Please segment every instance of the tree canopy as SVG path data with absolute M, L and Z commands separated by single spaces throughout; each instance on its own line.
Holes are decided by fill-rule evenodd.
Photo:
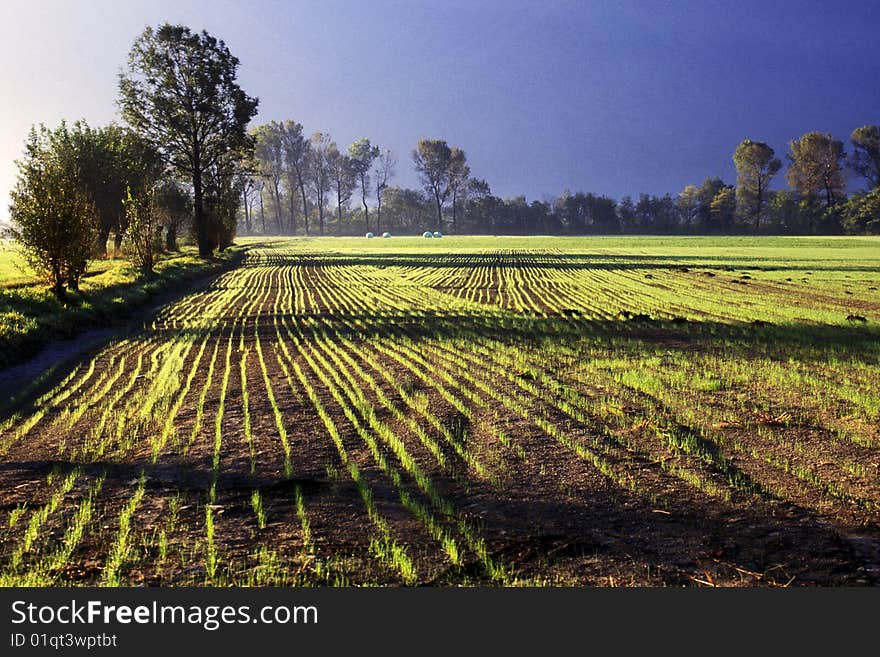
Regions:
M 233 153 L 235 157 L 250 147 L 246 127 L 257 110 L 258 100 L 247 95 L 235 81 L 239 60 L 231 54 L 225 43 L 206 32 L 194 33 L 186 26 L 165 23 L 156 28 L 147 27 L 134 43 L 129 55 L 128 69 L 119 76 L 119 103 L 124 119 L 163 154 L 169 164 L 191 179 L 194 197 L 194 221 L 199 250 L 202 255 L 210 255 L 217 245 L 210 238 L 204 206 L 205 177 Z

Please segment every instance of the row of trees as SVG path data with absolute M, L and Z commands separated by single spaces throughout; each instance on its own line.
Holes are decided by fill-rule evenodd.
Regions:
M 316 221 L 318 234 L 348 234 L 365 230 L 380 233 L 384 227 L 382 215 L 390 180 L 394 177 L 398 157 L 389 149 L 382 150 L 367 138 L 360 138 L 341 151 L 327 132 L 316 132 L 307 138 L 302 124 L 292 120 L 257 125 L 251 132 L 255 147 L 252 159 L 241 168 L 238 184 L 242 200 L 242 222 L 244 231 L 294 235 L 302 228 L 304 235 L 311 235 Z M 447 208 L 451 214 L 451 228 L 456 231 L 460 206 L 474 184 L 464 151 L 439 139 L 421 139 L 412 153 L 413 163 L 435 211 L 433 220 L 429 219 L 422 226 L 433 223 L 441 230 Z M 349 203 L 355 194 L 359 196 L 362 220 L 353 213 Z M 422 197 L 418 191 L 410 200 L 420 204 Z M 401 228 L 402 224 L 397 220 L 387 226 Z M 375 225 L 370 220 L 371 207 L 374 211 Z M 328 231 L 331 216 L 335 225 Z
M 313 221 L 317 223 L 317 233 L 324 236 L 330 215 L 336 214 L 336 233 L 343 233 L 344 218 L 350 214 L 349 203 L 355 192 L 359 193 L 363 209 L 365 229 L 370 229 L 370 198 L 376 198 L 376 231 L 380 230 L 383 193 L 394 174 L 397 159 L 389 149 L 382 150 L 365 138 L 358 139 L 342 151 L 326 132 L 316 132 L 307 138 L 302 125 L 292 120 L 259 125 L 251 131 L 254 148 L 251 158 L 242 165 L 238 180 L 242 203 L 244 229 L 250 234 L 258 224 L 262 233 L 296 234 L 301 223 L 305 235 L 312 235 Z
M 325 133 L 315 133 L 309 141 L 298 122 L 261 126 L 254 131 L 257 145 L 254 162 L 247 175 L 243 207 L 244 230 L 296 234 L 298 217 L 303 217 L 305 234 L 309 234 L 309 217 L 317 217 L 320 234 L 324 234 L 324 192 L 329 191 L 336 216 L 334 234 L 352 234 L 371 229 L 369 197 L 374 201 L 376 231 L 420 232 L 433 224 L 435 230 L 472 233 L 553 234 L 672 233 L 788 233 L 792 234 L 880 232 L 880 126 L 864 126 L 852 132 L 853 153 L 847 157 L 842 141 L 829 134 L 810 132 L 790 143 L 786 178 L 790 189 L 772 190 L 771 183 L 784 167 L 769 145 L 748 139 L 740 143 L 732 156 L 738 173 L 735 186 L 713 176 L 699 185 L 688 185 L 677 195 L 625 197 L 619 201 L 598 194 L 566 191 L 560 197 L 528 202 L 522 196 L 505 199 L 493 196 L 487 181 L 471 177 L 465 152 L 439 139 L 422 139 L 411 154 L 422 186 L 421 190 L 388 186 L 396 161 L 391 151 L 385 151 L 372 172 L 376 187 L 370 188 L 370 166 L 378 157 L 379 150 L 366 139 L 358 140 L 342 154 Z M 846 196 L 846 175 L 848 168 L 869 182 L 869 191 Z M 347 205 L 355 190 L 360 192 L 363 222 Z M 258 201 L 261 220 L 259 228 L 252 219 L 252 208 Z
M 864 126 L 852 131 L 851 138 L 853 153 L 847 157 L 843 142 L 829 133 L 810 132 L 790 142 L 786 178 L 792 193 L 772 193 L 770 183 L 783 166 L 772 148 L 765 143 L 745 139 L 737 148 L 733 157 L 737 170 L 736 204 L 739 216 L 751 220 L 755 232 L 760 231 L 763 222 L 769 222 L 773 230 L 793 229 L 800 232 L 829 231 L 835 232 L 842 228 L 858 232 L 878 227 L 876 214 L 872 217 L 864 211 L 877 204 L 877 196 L 880 185 L 880 126 Z M 870 190 L 867 194 L 858 194 L 846 201 L 846 167 L 867 180 Z

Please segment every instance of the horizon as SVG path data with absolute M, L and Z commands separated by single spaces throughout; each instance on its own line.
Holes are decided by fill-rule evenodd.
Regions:
M 597 3 L 586 8 L 565 1 L 536 6 L 525 3 L 378 3 L 367 8 L 354 3 L 299 3 L 293 7 L 269 0 L 245 7 L 237 2 L 132 3 L 121 6 L 104 0 L 75 8 L 58 0 L 41 4 L 10 2 L 0 7 L 0 22 L 13 32 L 0 41 L 10 86 L 16 102 L 3 104 L 0 143 L 0 221 L 8 217 L 8 193 L 16 179 L 15 165 L 30 126 L 83 119 L 94 126 L 121 121 L 116 107 L 117 79 L 133 41 L 144 28 L 164 22 L 181 23 L 224 40 L 240 62 L 238 82 L 261 103 L 252 125 L 290 118 L 303 124 L 306 133 L 325 131 L 342 147 L 362 136 L 395 152 L 399 163 L 392 185 L 420 189 L 409 154 L 420 137 L 440 138 L 466 151 L 474 177 L 485 179 L 496 196 L 542 200 L 580 191 L 611 197 L 675 194 L 712 176 L 734 184 L 733 150 L 745 137 L 769 143 L 784 164 L 789 141 L 813 130 L 835 134 L 851 152 L 850 133 L 859 126 L 879 122 L 880 89 L 868 83 L 880 74 L 880 47 L 870 33 L 880 17 L 880 7 L 868 2 L 849 2 L 829 8 L 817 2 L 780 2 L 769 8 L 750 1 L 731 8 L 722 3 Z M 773 189 L 785 188 L 784 169 L 774 181 Z M 850 192 L 861 187 L 860 179 L 850 176 Z M 32 25 L 40 25 L 42 39 L 33 39 Z

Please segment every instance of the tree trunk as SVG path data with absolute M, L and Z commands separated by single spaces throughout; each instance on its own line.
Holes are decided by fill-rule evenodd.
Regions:
M 341 195 L 339 192 L 339 188 L 337 188 L 337 210 L 338 222 L 337 231 L 338 235 L 342 236 L 342 214 Z
M 263 191 L 261 186 L 259 191 L 260 213 L 261 222 L 262 226 L 262 234 L 265 235 L 266 233 L 266 222 L 264 210 L 263 199 Z
M 457 195 L 455 190 L 453 190 L 452 197 L 452 233 L 454 234 L 456 231 L 456 223 L 457 225 L 456 216 L 456 199 Z
M 193 178 L 194 204 L 194 220 L 196 228 L 196 234 L 199 253 L 202 257 L 210 257 L 213 252 L 213 247 L 208 235 L 204 210 L 204 205 L 202 175 L 200 168 L 200 160 L 197 152 L 194 157 Z
M 172 223 L 167 226 L 166 239 L 166 249 L 169 251 L 179 251 L 178 246 L 176 241 L 177 237 L 177 227 L 176 223 Z
M 245 228 L 248 235 L 252 234 L 250 211 L 248 200 L 248 192 L 246 186 L 247 185 L 243 185 L 242 190 L 243 206 L 245 218 Z
M 376 217 L 377 223 L 376 230 L 376 234 L 379 235 L 381 231 L 381 202 L 382 198 L 381 193 L 382 186 L 377 182 L 376 194 L 377 196 L 377 208 Z
M 362 202 L 364 208 L 365 218 L 365 229 L 369 232 L 369 219 L 368 206 L 366 200 L 367 191 L 366 190 L 366 183 L 364 175 L 362 173 L 361 178 Z
M 304 221 L 305 235 L 309 236 L 309 224 L 308 211 L 307 198 L 303 178 L 297 170 L 298 182 L 301 195 L 303 209 Z
M 107 241 L 108 241 L 111 228 L 109 225 L 102 223 L 99 228 L 95 246 L 95 254 L 102 259 L 107 257 Z
M 278 180 L 273 180 L 273 198 L 275 206 L 276 216 L 277 231 L 279 235 L 283 233 L 282 214 L 282 207 L 279 187 L 278 184 Z
M 296 231 L 295 210 L 295 195 L 292 189 L 291 190 L 289 201 L 290 213 L 290 220 L 289 227 L 291 235 L 294 235 Z
M 439 194 L 435 194 L 436 206 L 437 206 L 438 218 L 437 231 L 442 233 L 442 205 L 440 199 Z

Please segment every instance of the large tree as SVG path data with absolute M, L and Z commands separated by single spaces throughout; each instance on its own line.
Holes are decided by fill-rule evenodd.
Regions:
M 239 60 L 231 54 L 225 43 L 204 31 L 195 35 L 187 26 L 164 23 L 157 28 L 148 27 L 136 40 L 129 54 L 128 70 L 119 77 L 120 107 L 125 120 L 160 151 L 170 164 L 191 180 L 194 197 L 194 224 L 200 255 L 209 256 L 215 247 L 210 238 L 204 204 L 205 177 L 230 152 L 242 152 L 248 144 L 246 126 L 257 111 L 258 100 L 247 95 L 235 81 Z
M 830 207 L 845 196 L 846 181 L 843 165 L 845 155 L 842 142 L 829 133 L 810 132 L 798 139 L 790 141 L 789 166 L 786 175 L 789 184 L 811 202 L 819 193 L 824 193 L 826 207 Z
M 871 188 L 880 188 L 880 125 L 866 125 L 854 130 L 851 137 L 854 149 L 850 159 L 850 165 L 853 170 L 868 181 Z
M 412 154 L 415 167 L 425 190 L 434 201 L 437 213 L 437 230 L 442 231 L 442 212 L 443 206 L 450 193 L 449 180 L 449 167 L 452 156 L 452 150 L 445 140 L 435 139 L 423 139 L 418 142 L 417 147 Z
M 371 144 L 370 140 L 366 138 L 361 138 L 352 143 L 348 148 L 348 154 L 352 169 L 360 185 L 362 205 L 363 205 L 365 218 L 365 228 L 369 231 L 369 213 L 367 199 L 370 192 L 370 177 L 369 173 L 374 160 L 379 156 L 379 147 Z
M 736 148 L 733 158 L 737 171 L 737 182 L 736 197 L 741 215 L 753 220 L 755 232 L 759 230 L 761 220 L 771 181 L 781 168 L 781 161 L 775 157 L 774 150 L 766 143 L 745 139 Z

